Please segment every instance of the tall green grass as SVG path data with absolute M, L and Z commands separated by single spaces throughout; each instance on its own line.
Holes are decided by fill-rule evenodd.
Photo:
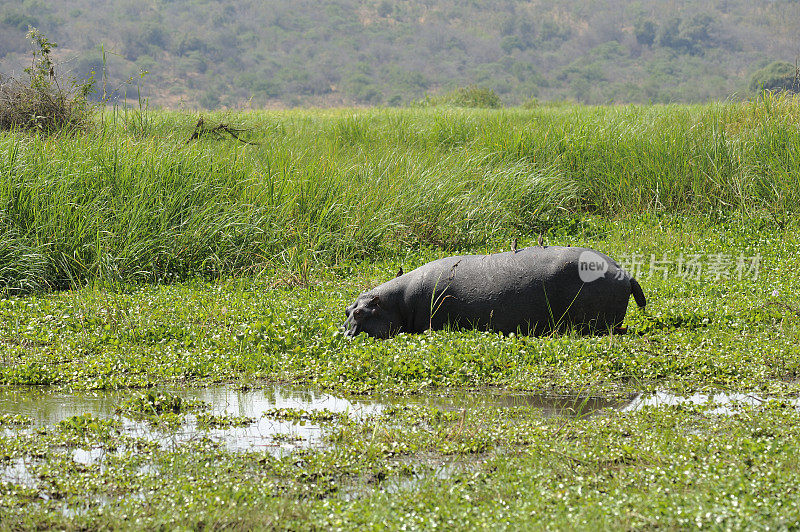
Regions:
M 89 280 L 162 282 L 190 277 L 251 273 L 278 267 L 299 271 L 317 264 L 330 265 L 388 255 L 406 247 L 435 246 L 453 251 L 544 228 L 587 211 L 610 215 L 645 212 L 735 212 L 785 218 L 799 209 L 800 105 L 790 98 L 767 97 L 757 102 L 686 106 L 566 107 L 500 111 L 443 109 L 246 112 L 206 117 L 248 127 L 253 146 L 230 140 L 187 141 L 197 117 L 184 112 L 105 113 L 93 133 L 44 138 L 16 132 L 0 135 L 0 286 L 9 292 L 76 286 Z

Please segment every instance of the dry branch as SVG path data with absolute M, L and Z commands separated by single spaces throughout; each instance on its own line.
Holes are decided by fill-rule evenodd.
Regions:
M 242 143 L 250 145 L 259 145 L 259 143 L 253 142 L 240 138 L 239 134 L 250 130 L 246 129 L 242 129 L 234 128 L 226 124 L 222 123 L 212 126 L 207 126 L 203 117 L 200 117 L 190 137 L 186 142 L 186 144 L 192 141 L 200 138 L 205 135 L 211 135 L 216 139 L 222 139 L 226 137 L 222 133 L 226 133 L 231 137 Z

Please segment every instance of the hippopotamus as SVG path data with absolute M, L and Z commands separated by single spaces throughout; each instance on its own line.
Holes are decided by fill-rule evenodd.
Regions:
M 645 308 L 646 300 L 640 284 L 615 261 L 603 253 L 584 247 L 536 246 L 494 254 L 454 256 L 433 261 L 406 273 L 400 271 L 396 277 L 358 296 L 355 302 L 346 308 L 345 335 L 353 337 L 363 332 L 373 337 L 385 339 L 400 333 L 417 333 L 449 327 L 466 328 L 529 335 L 539 335 L 555 331 L 574 330 L 582 334 L 607 332 L 622 325 L 631 294 L 640 308 Z

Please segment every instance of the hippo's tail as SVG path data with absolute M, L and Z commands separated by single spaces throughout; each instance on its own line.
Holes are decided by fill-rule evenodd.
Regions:
M 633 278 L 631 277 L 630 281 L 631 285 L 631 291 L 634 298 L 637 304 L 640 308 L 644 308 L 646 305 L 646 299 L 642 289 L 638 282 Z

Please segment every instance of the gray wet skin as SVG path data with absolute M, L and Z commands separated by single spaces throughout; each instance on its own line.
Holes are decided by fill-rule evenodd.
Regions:
M 640 285 L 612 259 L 604 254 L 587 248 L 547 246 L 543 248 L 538 246 L 497 254 L 448 257 L 431 262 L 382 284 L 358 296 L 357 300 L 346 309 L 345 334 L 352 337 L 362 332 L 377 338 L 388 338 L 399 333 L 420 333 L 429 329 L 438 330 L 447 326 L 532 335 L 542 334 L 557 330 L 573 329 L 581 333 L 604 333 L 622 324 L 631 294 L 642 309 L 647 304 Z M 587 250 L 608 263 L 608 268 L 601 277 L 584 283 L 579 272 L 579 257 Z

